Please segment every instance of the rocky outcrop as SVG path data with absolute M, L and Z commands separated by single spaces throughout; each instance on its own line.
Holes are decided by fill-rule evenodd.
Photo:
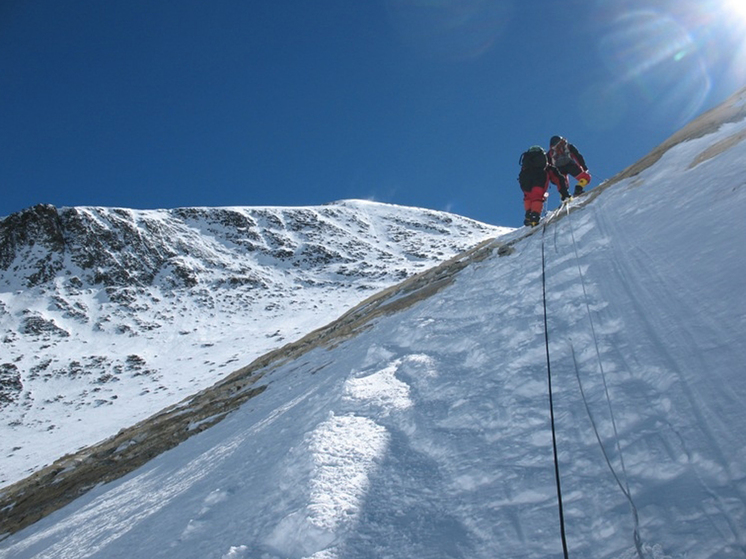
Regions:
M 0 269 L 22 274 L 29 286 L 51 281 L 63 268 L 65 244 L 63 229 L 57 209 L 50 205 L 38 205 L 12 215 L 0 221 Z
M 19 396 L 23 388 L 20 373 L 17 366 L 12 363 L 2 363 L 0 366 L 0 410 L 6 404 L 16 400 Z
M 496 228 L 440 212 L 421 210 L 411 215 L 400 215 L 394 212 L 379 223 L 364 218 L 365 213 L 347 203 L 309 208 L 189 208 L 155 211 L 87 207 L 58 209 L 42 204 L 0 220 L 0 270 L 29 287 L 45 284 L 60 276 L 78 277 L 84 284 L 118 288 L 149 286 L 159 282 L 171 288 L 190 287 L 213 282 L 262 288 L 270 287 L 269 275 L 261 270 L 289 265 L 305 273 L 322 268 L 344 276 L 374 277 L 399 272 L 383 266 L 370 266 L 371 260 L 394 263 L 401 258 L 434 263 L 473 245 L 474 233 L 481 230 L 486 235 Z

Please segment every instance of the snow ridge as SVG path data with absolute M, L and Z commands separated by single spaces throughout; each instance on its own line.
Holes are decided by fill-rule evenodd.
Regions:
M 38 206 L 0 220 L 0 331 L 4 349 L 0 364 L 0 452 L 5 466 L 0 471 L 0 485 L 14 482 L 65 454 L 98 441 L 212 384 L 255 358 L 329 322 L 370 295 L 445 260 L 505 230 L 447 213 L 351 199 L 318 207 L 278 208 L 183 208 L 171 210 L 135 210 L 116 208 Z

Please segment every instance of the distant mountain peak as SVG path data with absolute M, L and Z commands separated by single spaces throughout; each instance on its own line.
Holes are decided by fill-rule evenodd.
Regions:
M 0 455 L 19 466 L 3 470 L 3 485 L 82 445 L 91 443 L 145 417 L 212 383 L 253 358 L 331 321 L 369 295 L 439 263 L 507 229 L 481 223 L 449 213 L 362 200 L 343 200 L 316 207 L 189 207 L 163 210 L 37 205 L 0 220 L 0 335 L 5 342 L 0 368 L 0 407 L 5 418 Z M 97 422 L 101 429 L 79 430 L 81 420 Z

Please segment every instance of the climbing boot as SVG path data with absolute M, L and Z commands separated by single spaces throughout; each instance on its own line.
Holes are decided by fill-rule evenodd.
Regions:
M 527 210 L 524 222 L 524 225 L 533 227 L 539 224 L 540 218 L 540 213 L 534 212 Z

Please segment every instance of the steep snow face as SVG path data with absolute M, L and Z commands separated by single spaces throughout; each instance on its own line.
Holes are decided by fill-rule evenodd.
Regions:
M 61 208 L 40 205 L 0 221 L 0 335 L 4 341 L 0 364 L 0 458 L 0 484 L 10 483 L 65 454 L 106 437 L 209 385 L 260 355 L 331 321 L 366 297 L 506 230 L 442 212 L 362 201 L 344 201 L 324 206 L 291 208 L 190 208 L 150 211 L 88 207 Z
M 544 231 L 510 233 L 499 240 L 516 242 L 514 249 L 465 268 L 450 286 L 400 313 L 379 318 L 372 327 L 333 348 L 317 348 L 263 377 L 266 389 L 223 421 L 118 481 L 97 488 L 65 508 L 0 543 L 6 558 L 209 558 L 316 559 L 444 557 L 465 558 L 523 557 L 541 559 L 562 557 L 550 423 L 542 287 L 542 253 L 546 260 L 547 316 L 560 475 L 570 557 L 617 559 L 734 559 L 746 556 L 746 345 L 746 300 L 743 296 L 745 221 L 731 218 L 746 211 L 746 141 L 728 141 L 746 132 L 746 121 L 722 125 L 714 134 L 677 145 L 646 171 L 573 203 L 570 214 L 556 215 Z M 633 543 L 636 512 L 640 545 Z

